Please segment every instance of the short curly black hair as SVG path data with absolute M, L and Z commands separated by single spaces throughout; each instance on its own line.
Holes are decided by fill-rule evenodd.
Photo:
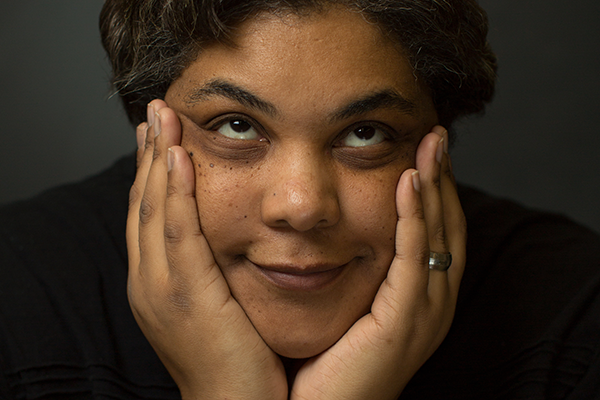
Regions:
M 203 46 L 216 42 L 228 43 L 231 31 L 241 22 L 263 12 L 279 14 L 291 13 L 298 14 L 320 12 L 335 4 L 342 5 L 359 12 L 368 20 L 378 25 L 393 40 L 400 45 L 409 58 L 416 75 L 425 82 L 431 93 L 440 123 L 449 128 L 458 117 L 482 112 L 493 96 L 496 78 L 496 58 L 487 40 L 488 24 L 487 15 L 475 0 L 106 0 L 100 15 L 100 27 L 103 45 L 112 64 L 114 89 L 121 96 L 130 121 L 136 125 L 146 119 L 146 105 L 155 98 L 163 98 L 169 86 L 194 59 L 202 53 Z

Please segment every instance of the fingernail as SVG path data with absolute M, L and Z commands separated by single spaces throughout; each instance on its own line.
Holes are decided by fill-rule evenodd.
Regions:
M 418 192 L 421 192 L 420 178 L 419 171 L 415 171 L 411 174 L 412 176 L 413 185 L 414 189 Z
M 436 158 L 437 162 L 441 164 L 444 151 L 445 143 L 444 145 L 445 139 L 446 138 L 442 137 L 438 144 L 436 152 Z
M 449 150 L 449 134 L 447 130 L 446 130 L 443 135 L 444 139 L 444 153 L 448 154 Z
M 152 127 L 153 123 L 154 125 L 155 112 L 154 107 L 152 104 L 148 104 L 147 111 L 147 117 L 148 127 Z
M 161 132 L 161 122 L 160 113 L 159 115 L 157 111 L 154 115 L 155 115 L 154 124 L 154 129 L 155 137 L 157 137 Z
M 172 167 L 173 169 L 174 161 L 174 153 L 172 149 L 173 148 L 168 148 L 168 171 L 171 171 Z
M 443 137 L 444 131 L 446 130 L 443 126 L 439 125 L 437 125 L 432 128 L 432 132 L 436 133 L 437 134 L 441 137 Z
M 142 148 L 144 145 L 147 133 L 148 128 L 148 124 L 147 123 L 143 123 L 138 126 L 136 134 L 137 143 L 138 147 L 138 150 Z

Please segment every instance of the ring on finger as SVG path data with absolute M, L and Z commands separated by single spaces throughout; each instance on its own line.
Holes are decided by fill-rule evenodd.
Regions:
M 452 257 L 451 253 L 441 253 L 430 251 L 429 264 L 429 270 L 444 271 L 448 270 L 451 265 L 452 261 Z

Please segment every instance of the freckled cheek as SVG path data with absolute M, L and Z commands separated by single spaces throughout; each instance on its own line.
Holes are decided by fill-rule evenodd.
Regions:
M 368 240 L 378 256 L 387 259 L 393 256 L 394 246 L 394 241 L 397 218 L 395 199 L 396 188 L 399 177 L 399 173 L 392 173 L 374 177 L 357 185 L 349 186 L 349 191 L 345 193 L 347 218 L 349 222 L 353 227 L 353 231 Z
M 253 184 L 252 173 L 241 167 L 227 161 L 193 155 L 196 180 L 196 199 L 202 230 L 214 252 L 247 244 L 251 239 L 243 232 L 250 232 L 252 221 L 256 221 L 258 192 Z

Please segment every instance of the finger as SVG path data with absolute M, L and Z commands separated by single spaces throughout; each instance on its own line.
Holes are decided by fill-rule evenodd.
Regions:
M 129 206 L 127 222 L 126 234 L 128 251 L 129 265 L 137 265 L 139 261 L 138 230 L 138 224 L 139 204 L 143 191 L 143 185 L 137 175 L 129 194 Z M 136 169 L 139 170 L 142 159 L 145 149 L 145 145 L 148 129 L 148 123 L 145 122 L 138 125 L 136 129 L 136 139 L 138 144 L 138 148 L 136 154 Z
M 396 194 L 396 202 L 398 218 L 395 243 L 395 255 L 385 280 L 373 304 L 373 311 L 376 312 L 381 300 L 385 303 L 394 298 L 398 304 L 409 305 L 413 305 L 420 299 L 426 298 L 429 278 L 428 262 L 429 256 L 429 248 L 423 204 L 421 200 L 419 173 L 413 169 L 409 169 L 403 172 L 398 184 Z M 417 308 L 409 306 L 409 310 Z
M 153 144 L 148 144 L 140 168 L 145 168 L 146 164 L 150 164 L 142 198 L 139 207 L 139 243 L 141 260 L 146 259 L 150 261 L 142 264 L 146 270 L 140 272 L 150 274 L 159 272 L 158 268 L 166 263 L 152 261 L 157 260 L 165 260 L 164 237 L 165 207 L 167 192 L 168 148 L 180 143 L 181 129 L 178 118 L 171 109 L 164 107 L 155 112 L 148 136 L 153 136 Z M 138 171 L 138 176 L 142 179 L 143 171 Z
M 453 258 L 451 267 L 448 271 L 448 276 L 449 292 L 453 303 L 455 304 L 466 261 L 466 239 L 467 235 L 466 220 L 460 202 L 457 191 L 456 181 L 452 171 L 452 166 L 447 144 L 448 142 L 448 131 L 444 128 L 440 126 L 436 126 L 431 130 L 443 137 L 446 144 L 443 148 L 441 163 L 440 180 L 440 189 L 443 207 L 444 224 L 448 249 Z
M 210 248 L 201 230 L 196 198 L 195 180 L 193 164 L 186 150 L 179 146 L 174 146 L 169 149 L 170 154 L 166 208 L 165 227 L 164 231 L 166 252 L 172 276 L 180 282 L 180 286 L 191 283 L 197 284 L 202 281 L 205 286 L 218 281 L 224 285 L 214 293 L 225 295 L 228 298 L 229 291 L 218 267 L 214 259 Z M 192 291 L 180 290 L 181 293 L 188 293 Z M 203 290 L 202 286 L 195 289 Z
M 136 131 L 136 138 L 138 147 L 136 154 L 136 168 L 138 168 L 141 162 L 144 152 L 145 146 L 146 136 L 148 129 L 148 122 L 143 122 L 137 126 Z
M 152 160 L 152 155 L 154 144 L 154 122 L 156 109 L 167 106 L 165 102 L 156 100 L 147 105 L 147 121 L 145 124 L 145 132 L 143 132 L 144 124 L 140 124 L 136 132 L 138 143 L 141 143 L 141 137 L 143 134 L 144 139 L 143 143 L 138 150 L 136 160 L 137 170 L 135 179 L 129 194 L 129 206 L 126 233 L 129 263 L 130 268 L 136 271 L 140 260 L 139 237 L 139 212 L 140 206 L 145 189 L 148 174 Z
M 417 168 L 420 172 L 422 193 L 430 250 L 436 252 L 447 253 L 448 249 L 445 230 L 443 204 L 441 189 L 441 164 L 443 160 L 444 152 L 444 147 L 447 143 L 445 137 L 433 132 L 424 137 L 417 151 Z
M 417 166 L 421 175 L 422 198 L 424 206 L 424 212 L 427 229 L 429 251 L 445 254 L 449 252 L 445 227 L 444 209 L 441 188 L 441 162 L 443 162 L 445 138 L 434 131 L 424 137 L 417 151 Z M 448 282 L 448 275 L 445 271 L 430 270 L 428 292 L 430 298 L 435 299 L 437 304 L 443 307 L 446 302 L 449 289 Z M 428 256 L 427 267 L 429 263 Z
M 441 190 L 443 201 L 444 216 L 446 233 L 447 237 L 448 249 L 452 254 L 453 258 L 452 264 L 448 271 L 448 279 L 450 291 L 453 299 L 456 299 L 466 262 L 466 251 L 467 229 L 466 220 L 458 195 L 456 188 L 456 182 L 452 171 L 451 160 L 449 154 L 445 153 L 442 161 L 441 180 Z

